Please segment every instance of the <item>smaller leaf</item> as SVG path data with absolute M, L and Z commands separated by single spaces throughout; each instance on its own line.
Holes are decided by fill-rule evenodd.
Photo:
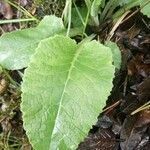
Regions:
M 88 14 L 88 9 L 85 7 L 79 7 L 77 8 L 79 12 L 79 15 L 76 9 L 74 7 L 72 10 L 72 23 L 73 27 L 77 27 L 84 28 L 84 21 L 86 20 L 87 12 Z
M 91 7 L 91 16 L 95 17 L 96 16 L 98 15 L 101 3 L 102 0 L 94 0 Z
M 126 5 L 140 1 L 138 0 L 118 0 L 118 1 L 121 6 Z
M 30 60 L 30 57 L 34 54 L 35 50 L 38 45 L 39 42 L 44 39 L 54 35 L 54 34 L 59 33 L 63 30 L 64 30 L 63 22 L 62 22 L 61 18 L 56 18 L 58 17 L 52 15 L 50 16 L 45 16 L 43 20 L 41 21 L 37 27 L 33 28 L 26 29 L 10 32 L 12 33 L 7 33 L 0 37 L 0 65 L 4 68 L 11 70 L 14 70 L 21 69 L 27 66 Z
M 145 15 L 150 18 L 150 0 L 149 1 L 145 0 L 140 0 L 140 6 L 144 8 L 141 9 L 141 12 Z
M 116 43 L 109 41 L 108 41 L 104 44 L 107 46 L 111 49 L 112 53 L 113 57 L 112 55 L 113 59 L 114 65 L 117 69 L 120 69 L 121 63 L 121 53 L 119 48 Z
M 86 5 L 89 11 L 91 8 L 92 2 L 90 1 L 92 0 L 84 0 Z

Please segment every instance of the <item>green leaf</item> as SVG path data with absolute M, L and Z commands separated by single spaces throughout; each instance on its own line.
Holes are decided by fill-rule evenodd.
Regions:
M 21 108 L 23 115 L 24 127 L 31 143 L 35 150 L 57 150 L 55 149 L 66 150 L 75 149 L 88 133 L 92 126 L 97 122 L 97 118 L 102 109 L 105 105 L 107 99 L 113 86 L 112 82 L 114 77 L 115 68 L 112 64 L 112 55 L 111 50 L 98 42 L 95 41 L 87 42 L 77 45 L 76 42 L 68 37 L 58 35 L 42 41 L 36 50 L 36 52 L 33 56 L 29 65 L 25 72 L 22 87 L 22 101 Z
M 73 27 L 79 27 L 83 29 L 84 27 L 84 23 L 86 19 L 87 14 L 88 12 L 87 7 L 79 7 L 77 8 L 79 12 L 77 12 L 77 11 L 74 7 L 72 10 L 72 23 Z
M 120 69 L 121 63 L 121 53 L 119 48 L 116 43 L 109 41 L 108 41 L 104 44 L 107 46 L 111 49 L 113 57 L 114 66 L 118 69 Z
M 101 8 L 104 8 L 105 6 L 106 0 L 101 0 Z
M 91 7 L 91 16 L 96 17 L 98 15 L 100 8 L 100 7 L 102 0 L 94 0 Z
M 84 0 L 86 5 L 89 11 L 91 8 L 92 2 L 90 1 L 92 0 Z
M 102 0 L 94 0 L 92 3 L 91 9 L 90 13 L 93 24 L 95 24 L 97 27 L 99 24 L 99 22 L 98 15 L 100 11 L 100 7 Z
M 144 8 L 141 9 L 141 12 L 145 15 L 150 18 L 150 0 L 140 0 L 140 6 Z
M 32 28 L 16 31 L 9 33 L 4 34 L 1 38 L 0 36 L 0 65 L 4 66 L 2 67 L 4 68 L 12 70 L 21 69 L 27 66 L 29 62 L 31 55 L 35 52 L 35 48 L 37 47 L 39 42 L 44 39 L 54 35 L 54 34 L 58 33 L 64 29 L 63 23 L 61 19 L 54 16 L 45 16 L 44 18 L 39 24 L 36 28 Z
M 122 6 L 135 0 L 118 0 L 119 4 Z

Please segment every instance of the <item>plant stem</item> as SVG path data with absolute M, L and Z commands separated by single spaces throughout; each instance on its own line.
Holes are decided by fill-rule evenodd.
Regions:
M 82 37 L 83 38 L 86 28 L 86 26 L 87 26 L 90 13 L 90 12 L 89 8 L 86 16 L 85 23 L 83 30 Z
M 14 23 L 21 22 L 33 21 L 37 21 L 33 18 L 28 18 L 30 19 L 16 19 L 4 20 L 0 20 L 0 24 Z
M 68 21 L 67 34 L 65 35 L 69 36 L 69 34 L 71 26 L 71 16 L 72 4 L 72 0 L 68 0 Z

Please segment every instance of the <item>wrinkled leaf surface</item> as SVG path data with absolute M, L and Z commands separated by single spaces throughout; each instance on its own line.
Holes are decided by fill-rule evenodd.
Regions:
M 23 114 L 24 127 L 31 143 L 36 150 L 57 150 L 55 149 L 66 150 L 75 149 L 88 133 L 93 124 L 95 124 L 98 116 L 105 104 L 106 100 L 109 95 L 113 85 L 112 82 L 114 76 L 115 68 L 112 64 L 112 54 L 110 48 L 106 47 L 98 42 L 95 41 L 87 42 L 77 45 L 76 42 L 68 37 L 58 35 L 42 41 L 36 50 L 36 52 L 33 56 L 29 65 L 25 72 L 22 88 L 22 103 L 21 107 Z
M 37 47 L 39 42 L 44 39 L 54 35 L 56 33 L 58 33 L 64 29 L 63 23 L 61 19 L 54 16 L 45 16 L 44 18 L 39 24 L 36 28 L 32 28 L 16 31 L 9 33 L 4 34 L 1 38 L 0 36 L 0 66 L 1 64 L 4 68 L 12 70 L 22 69 L 23 68 L 28 66 L 29 60 L 31 56 L 35 51 L 36 47 Z

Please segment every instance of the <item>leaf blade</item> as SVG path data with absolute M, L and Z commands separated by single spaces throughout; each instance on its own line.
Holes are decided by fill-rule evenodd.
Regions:
M 150 17 L 150 1 L 148 0 L 149 1 L 143 0 L 145 1 L 140 0 L 140 7 L 144 7 L 141 9 L 141 12 L 144 14 L 142 15 L 146 15 L 149 19 Z
M 31 56 L 34 53 L 37 46 L 40 41 L 53 35 L 56 33 L 61 32 L 64 28 L 63 24 L 61 19 L 56 17 L 52 15 L 53 16 L 45 16 L 43 19 L 36 28 L 33 28 L 25 29 L 17 31 L 12 31 L 14 32 L 4 34 L 1 38 L 0 36 L 0 63 L 4 68 L 12 70 L 23 69 L 21 68 L 27 67 L 28 64 Z
M 100 12 L 100 7 L 102 0 L 95 0 L 92 2 L 91 11 L 91 16 L 95 17 L 98 16 L 99 10 Z
M 71 149 L 75 149 L 79 143 L 86 135 L 91 127 L 92 124 L 96 123 L 99 112 L 105 105 L 105 101 L 110 93 L 112 86 L 112 82 L 114 75 L 114 67 L 112 64 L 112 58 L 110 49 L 102 45 L 95 41 L 85 43 L 79 46 L 74 41 L 67 37 L 61 36 L 56 36 L 43 41 L 42 41 L 37 50 L 35 55 L 32 57 L 31 62 L 25 73 L 22 88 L 23 93 L 22 96 L 22 109 L 25 129 L 34 148 L 38 150 L 42 149 L 49 150 L 55 150 L 63 147 L 64 150 Z M 45 58 L 40 61 L 41 57 Z M 98 56 L 102 56 L 103 53 L 103 58 Z M 29 107 L 33 107 L 30 110 Z M 35 116 L 31 116 L 32 113 Z
M 119 48 L 116 43 L 110 41 L 106 41 L 105 45 L 109 47 L 111 49 L 112 53 L 114 66 L 119 70 L 121 66 L 121 53 Z

